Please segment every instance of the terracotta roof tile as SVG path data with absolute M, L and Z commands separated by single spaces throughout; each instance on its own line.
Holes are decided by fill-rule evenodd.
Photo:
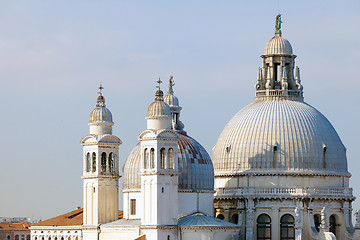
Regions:
M 0 224 L 0 231 L 30 231 L 29 229 L 30 225 L 26 223 L 20 222 L 21 223 L 4 224 Z
M 143 235 L 139 237 L 134 240 L 146 240 L 146 235 Z
M 32 225 L 33 226 L 81 226 L 83 223 L 83 208 L 79 208 L 72 211 L 56 217 L 48 219 Z M 123 216 L 123 211 L 119 211 L 118 219 L 119 218 L 120 220 Z

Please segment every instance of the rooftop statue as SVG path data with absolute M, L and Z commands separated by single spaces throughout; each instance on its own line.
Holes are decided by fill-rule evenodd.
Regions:
M 281 25 L 282 23 L 281 18 L 281 14 L 278 14 L 276 17 L 276 21 L 275 25 L 276 33 L 281 33 Z

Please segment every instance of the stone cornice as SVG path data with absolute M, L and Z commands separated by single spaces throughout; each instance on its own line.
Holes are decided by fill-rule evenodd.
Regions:
M 244 199 L 248 198 L 263 199 L 317 199 L 340 200 L 348 200 L 352 201 L 356 198 L 352 194 L 352 188 L 309 188 L 311 187 L 303 188 L 292 188 L 270 187 L 242 187 L 238 188 L 216 188 L 215 199 Z
M 179 189 L 178 192 L 181 193 L 214 193 L 217 191 L 213 190 L 200 190 L 184 189 Z M 141 189 L 122 189 L 121 192 L 124 193 L 140 193 L 141 191 Z
M 312 171 L 285 171 L 281 172 L 267 171 L 261 171 L 257 172 L 251 171 L 253 172 L 248 171 L 250 172 L 215 172 L 215 177 L 224 177 L 245 176 L 330 176 L 347 177 L 351 177 L 351 174 L 347 172 L 348 173 L 340 172 L 332 172 Z
M 178 225 L 140 225 L 140 229 L 159 229 L 174 230 L 178 229 Z

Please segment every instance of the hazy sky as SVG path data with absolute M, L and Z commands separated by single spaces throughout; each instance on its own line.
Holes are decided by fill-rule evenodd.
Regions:
M 347 148 L 349 171 L 353 174 L 351 181 L 355 196 L 360 196 L 360 161 L 359 157 L 360 115 L 359 111 L 360 1 L 268 1 L 158 1 L 82 0 L 66 1 L 62 0 L 38 1 L 0 0 L 0 78 L 2 90 L 2 110 L 0 121 L 2 136 L 0 140 L 0 179 L 1 185 L 0 216 L 26 216 L 44 219 L 64 213 L 82 205 L 82 148 L 78 141 L 88 133 L 88 117 L 96 102 L 99 82 L 105 86 L 104 94 L 108 108 L 112 111 L 115 123 L 113 132 L 124 141 L 120 148 L 121 167 L 128 154 L 138 141 L 137 136 L 146 127 L 145 116 L 148 105 L 153 101 L 156 81 L 160 75 L 166 83 L 171 73 L 176 83 L 175 92 L 183 109 L 181 116 L 186 131 L 206 148 L 210 155 L 220 133 L 234 114 L 253 101 L 257 72 L 266 42 L 273 36 L 275 16 L 278 12 L 282 12 L 283 36 L 291 42 L 301 74 L 304 91 L 305 101 L 318 109 L 331 121 Z M 360 208 L 360 199 L 353 204 L 354 209 Z

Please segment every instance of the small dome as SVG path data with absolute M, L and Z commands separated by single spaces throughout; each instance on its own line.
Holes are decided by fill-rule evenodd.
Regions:
M 194 139 L 184 133 L 179 133 L 180 137 L 178 141 L 178 158 L 180 175 L 179 176 L 179 189 L 204 190 L 214 190 L 214 171 L 211 159 L 205 149 Z M 123 189 L 141 189 L 141 179 L 140 175 L 141 165 L 140 143 L 138 143 L 130 153 L 123 168 Z
M 281 54 L 292 55 L 293 53 L 292 47 L 289 41 L 286 39 L 280 36 L 280 34 L 276 34 L 275 36 L 268 41 L 265 47 L 265 51 L 264 53 L 265 55 L 272 54 Z
M 113 123 L 112 119 L 112 115 L 110 111 L 110 110 L 105 107 L 96 107 L 91 113 L 89 119 L 89 123 L 104 122 Z
M 157 90 L 156 94 L 155 95 L 155 101 L 149 105 L 147 112 L 147 116 L 145 116 L 149 118 L 156 117 L 170 117 L 171 119 L 171 110 L 168 104 L 163 101 L 163 93 L 161 90 Z
M 105 103 L 105 99 L 102 95 L 101 92 L 97 99 L 97 102 L 96 107 L 91 113 L 89 119 L 89 123 L 104 122 L 113 123 L 112 119 L 112 115 L 109 109 L 107 109 Z
M 166 95 L 164 98 L 164 102 L 165 102 L 171 107 L 180 107 L 179 105 L 179 101 L 177 97 L 173 95 Z

